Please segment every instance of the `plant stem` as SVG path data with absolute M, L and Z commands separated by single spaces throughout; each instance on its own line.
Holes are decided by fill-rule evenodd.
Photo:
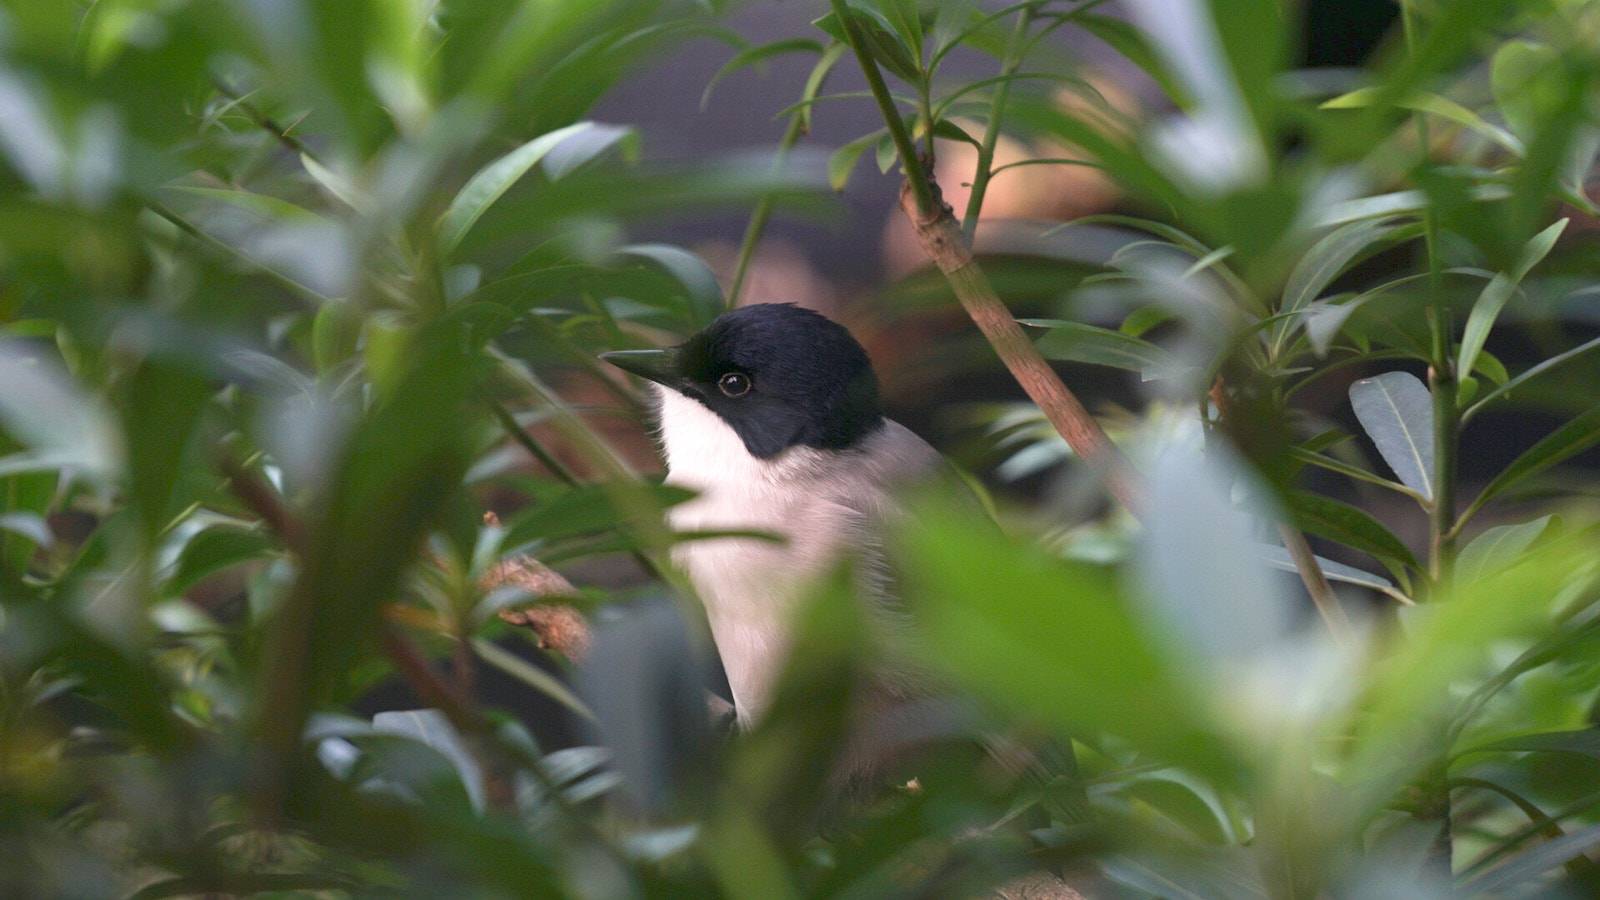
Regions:
M 1456 443 L 1459 427 L 1456 399 L 1457 379 L 1452 356 L 1453 318 L 1442 285 L 1443 264 L 1439 252 L 1438 220 L 1430 199 L 1422 210 L 1424 242 L 1428 266 L 1427 316 L 1431 334 L 1429 385 L 1432 401 L 1434 455 L 1433 496 L 1429 514 L 1429 576 L 1432 582 L 1431 597 L 1438 597 L 1449 582 L 1455 551 L 1455 511 Z M 1452 800 L 1450 792 L 1448 756 L 1436 761 L 1418 788 L 1423 800 L 1417 806 L 1416 817 L 1425 822 L 1437 822 L 1439 831 L 1429 855 L 1431 865 L 1447 880 L 1453 872 Z M 1408 52 L 1414 52 L 1417 39 L 1415 0 L 1401 0 L 1402 27 Z M 1426 120 L 1420 111 L 1413 114 L 1419 142 L 1418 168 L 1428 166 L 1432 147 Z
M 858 61 L 899 155 L 906 181 L 915 199 L 917 210 L 924 215 L 931 215 L 943 205 L 934 195 L 931 180 L 925 176 L 913 140 L 878 68 L 870 55 L 863 47 L 863 40 L 854 17 L 843 0 L 830 0 L 830 6 L 839 19 L 851 51 Z
M 763 194 L 753 211 L 743 236 L 735 270 L 726 298 L 726 308 L 732 309 L 737 307 L 753 255 L 769 221 L 774 203 L 772 194 Z M 787 127 L 779 143 L 773 166 L 778 168 L 787 160 L 789 153 L 805 131 L 803 115 L 797 114 L 791 116 Z
M 579 487 L 580 481 L 572 471 L 546 448 L 532 437 L 516 420 L 515 416 L 498 400 L 492 397 L 487 397 L 491 411 L 506 433 L 558 479 L 569 487 Z
M 1456 442 L 1459 430 L 1459 413 L 1456 402 L 1457 380 L 1452 352 L 1453 316 L 1442 287 L 1443 265 L 1439 250 L 1439 230 L 1436 214 L 1430 201 L 1422 209 L 1422 220 L 1428 269 L 1427 315 L 1431 336 L 1429 382 L 1432 403 L 1434 466 L 1432 477 L 1434 488 L 1429 520 L 1429 575 L 1436 591 L 1448 581 L 1455 552 L 1455 518 Z M 1430 151 L 1430 137 L 1426 118 L 1420 111 L 1413 114 L 1419 144 L 1419 166 L 1428 166 Z M 1414 2 L 1407 0 L 1402 5 L 1402 24 L 1408 50 L 1413 50 L 1417 39 Z
M 1000 81 L 995 87 L 989 117 L 980 146 L 967 207 L 962 220 L 962 230 L 969 241 L 973 239 L 989 182 L 995 173 L 992 169 L 994 152 L 1000 133 L 1000 125 L 1011 81 Z M 1029 5 L 1020 10 L 1000 72 L 1001 76 L 1013 75 L 1020 65 L 1022 57 L 1020 50 L 1033 19 L 1035 8 Z
M 1347 649 L 1355 646 L 1352 628 L 1325 574 L 1319 566 L 1303 533 L 1291 525 L 1279 521 L 1276 526 L 1280 538 L 1318 611 L 1338 644 Z
M 1144 485 L 1130 463 L 1027 338 L 972 256 L 970 244 L 947 204 L 940 198 L 935 182 L 916 158 L 916 150 L 874 60 L 862 48 L 862 42 L 843 0 L 829 0 L 844 27 L 852 51 L 861 66 L 901 158 L 905 178 L 901 192 L 901 205 L 911 221 L 920 245 L 946 277 L 961 304 L 1021 386 L 1074 451 L 1101 478 L 1110 493 L 1131 512 L 1139 516 L 1144 508 Z
M 1144 488 L 1140 476 L 1100 426 L 1029 341 L 972 256 L 969 244 L 949 208 L 941 203 L 932 218 L 919 215 L 912 202 L 914 190 L 909 183 L 902 188 L 902 207 L 911 219 L 921 245 L 946 276 L 960 302 L 1011 373 L 1077 455 L 1101 477 L 1109 492 L 1135 516 L 1143 514 Z

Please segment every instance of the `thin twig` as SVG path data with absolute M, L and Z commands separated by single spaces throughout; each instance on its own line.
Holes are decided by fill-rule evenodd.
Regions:
M 1011 83 L 1009 79 L 1000 81 L 995 87 L 988 121 L 978 151 L 978 157 L 966 211 L 962 223 L 962 230 L 969 241 L 973 240 L 989 182 L 996 172 L 992 167 L 995 148 L 1000 134 L 1000 126 Z M 1020 10 L 1000 73 L 1003 78 L 1014 74 L 1021 62 L 1020 46 L 1025 39 L 1035 11 L 1035 7 L 1027 6 Z
M 303 141 L 289 133 L 293 126 L 285 127 L 280 125 L 271 117 L 262 111 L 231 86 L 227 84 L 219 77 L 212 77 L 212 84 L 217 91 L 244 111 L 256 126 L 268 132 L 288 149 L 316 160 L 316 155 Z
M 1314 604 L 1338 644 L 1347 649 L 1355 645 L 1353 629 L 1325 574 L 1321 569 L 1303 533 L 1288 523 L 1278 522 L 1276 526 L 1278 534 Z
M 897 150 L 906 180 L 915 199 L 917 211 L 930 216 L 941 204 L 935 196 L 931 187 L 932 182 L 924 173 L 912 137 L 908 131 L 878 67 L 864 47 L 863 40 L 854 17 L 843 0 L 830 0 L 830 5 L 839 19 L 852 53 L 861 67 Z
M 220 462 L 228 487 L 240 501 L 263 521 L 268 528 L 279 535 L 286 548 L 297 555 L 303 552 L 305 545 L 305 532 L 302 524 L 289 510 L 275 491 L 230 455 L 223 455 Z
M 726 309 L 737 308 L 748 270 L 756 249 L 769 221 L 774 205 L 774 199 L 772 193 L 765 193 L 757 203 L 743 235 L 735 269 L 726 298 Z M 804 117 L 798 113 L 790 117 L 789 123 L 779 143 L 774 160 L 774 168 L 781 167 L 787 159 L 790 152 L 804 132 Z
M 485 801 L 488 808 L 504 815 L 515 812 L 515 793 L 512 767 L 494 743 L 492 726 L 465 694 L 445 680 L 416 648 L 390 625 L 380 630 L 381 643 L 385 654 L 403 679 L 425 705 L 440 710 L 461 738 L 481 770 Z
M 489 397 L 487 400 L 493 414 L 506 433 L 558 479 L 570 487 L 580 486 L 580 480 L 570 469 L 534 438 L 517 422 L 514 415 L 499 400 Z

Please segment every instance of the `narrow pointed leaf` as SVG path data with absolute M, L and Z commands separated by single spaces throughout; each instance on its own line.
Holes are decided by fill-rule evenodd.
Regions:
M 1075 322 L 1059 320 L 1020 320 L 1021 324 L 1051 329 L 1036 341 L 1038 351 L 1048 359 L 1063 360 L 1109 366 L 1141 373 L 1147 379 L 1178 370 L 1179 363 L 1173 356 L 1152 343 L 1124 333 Z
M 1508 752 L 1552 752 L 1574 754 L 1600 760 L 1600 729 L 1589 728 L 1581 730 L 1528 734 L 1500 740 L 1470 748 L 1461 753 Z
M 880 6 L 885 16 L 906 47 L 910 50 L 914 60 L 921 61 L 924 36 L 917 0 L 882 0 Z
M 1319 568 L 1328 579 L 1371 589 L 1402 599 L 1406 599 L 1396 588 L 1394 582 L 1387 578 L 1319 556 L 1314 556 Z M 1285 548 L 1276 545 L 1262 544 L 1257 547 L 1261 559 L 1271 568 L 1281 571 L 1295 573 L 1299 571 L 1291 556 Z
M 897 150 L 891 135 L 885 134 L 878 139 L 875 149 L 875 161 L 881 173 L 887 174 L 897 159 Z
M 1468 514 L 1477 510 L 1496 496 L 1520 481 L 1560 463 L 1600 442 L 1600 408 L 1595 408 L 1575 418 L 1522 454 L 1487 485 L 1469 509 Z
M 1496 275 L 1484 289 L 1475 303 L 1469 316 L 1458 353 L 1457 371 L 1464 375 L 1473 372 L 1479 355 L 1498 316 L 1527 273 L 1546 257 L 1570 220 L 1563 218 L 1534 236 L 1524 247 L 1513 269 Z
M 1359 380 L 1351 386 L 1349 393 L 1356 416 L 1384 459 L 1403 484 L 1418 492 L 1424 499 L 1431 502 L 1434 453 L 1431 399 L 1428 389 L 1415 376 L 1401 372 L 1390 372 L 1372 378 Z
M 439 242 L 442 254 L 448 257 L 483 214 L 555 147 L 568 138 L 594 127 L 592 122 L 580 122 L 539 136 L 487 165 L 471 178 L 452 201 L 440 223 Z
M 1390 219 L 1364 219 L 1341 226 L 1317 241 L 1300 259 L 1290 274 L 1283 291 L 1280 312 L 1290 313 L 1306 308 L 1324 292 L 1331 283 L 1366 251 L 1399 228 Z M 1274 344 L 1280 347 L 1297 319 L 1285 319 L 1274 325 Z M 1353 308 L 1341 311 L 1340 324 Z M 1325 353 L 1327 340 L 1321 341 Z
M 1515 885 L 1528 885 L 1533 878 L 1570 860 L 1586 854 L 1600 843 L 1600 825 L 1593 825 L 1535 845 L 1505 863 L 1458 887 L 1458 896 L 1490 896 Z
M 541 161 L 541 168 L 552 181 L 557 181 L 580 168 L 614 148 L 618 150 L 626 161 L 631 163 L 637 161 L 639 138 L 636 129 L 630 126 L 590 123 L 590 127 L 574 133 L 550 148 Z
M 615 255 L 644 261 L 664 272 L 679 283 L 687 293 L 691 323 L 698 328 L 707 324 L 726 308 L 721 289 L 712 270 L 699 256 L 680 248 L 665 244 L 650 243 L 625 246 L 618 249 Z
M 1087 729 L 1118 735 L 1137 748 L 1219 774 L 1235 771 L 1233 753 L 1204 719 L 1192 684 L 1178 673 L 1141 625 L 1114 570 L 1081 562 L 1064 561 L 1008 539 L 989 523 L 975 522 L 956 505 L 927 505 L 906 520 L 897 546 L 905 558 L 905 595 L 927 627 L 932 657 L 975 693 L 1068 734 Z
M 1456 577 L 1469 580 L 1480 578 L 1510 565 L 1558 519 L 1552 515 L 1547 515 L 1529 522 L 1493 527 L 1474 538 L 1458 555 L 1455 569 Z
M 1517 136 L 1484 120 L 1481 116 L 1454 101 L 1435 93 L 1419 91 L 1398 99 L 1397 106 L 1437 117 L 1461 126 L 1485 137 L 1519 157 L 1527 151 L 1525 145 Z M 1320 105 L 1322 109 L 1352 109 L 1369 107 L 1379 98 L 1391 92 L 1381 85 L 1359 89 L 1329 100 Z
M 791 53 L 812 52 L 821 53 L 824 49 L 822 43 L 809 38 L 792 38 L 772 41 L 746 49 L 737 54 L 719 69 L 705 87 L 700 100 L 701 110 L 705 109 L 713 90 L 720 81 L 737 70 L 752 65 L 763 66 L 766 61 L 778 56 Z
M 1368 513 L 1350 504 L 1305 491 L 1290 491 L 1285 496 L 1295 525 L 1300 529 L 1370 554 L 1382 560 L 1416 568 L 1420 568 L 1412 552 L 1391 532 Z
M 829 158 L 827 167 L 830 186 L 836 191 L 843 191 L 847 184 L 850 174 L 868 147 L 873 145 L 885 132 L 881 129 L 850 142 L 836 150 Z

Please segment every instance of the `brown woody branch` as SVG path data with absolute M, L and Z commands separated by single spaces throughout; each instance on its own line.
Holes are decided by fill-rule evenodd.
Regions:
M 917 176 L 909 174 L 901 193 L 901 204 L 925 253 L 946 276 L 960 303 L 1027 394 L 1080 458 L 1099 474 L 1109 492 L 1131 512 L 1141 516 L 1144 506 L 1144 486 L 1137 472 L 1096 421 L 1029 341 L 974 259 L 967 238 L 928 172 L 920 168 Z M 912 177 L 923 177 L 935 203 L 931 209 L 924 209 L 918 201 L 919 193 L 911 189 Z

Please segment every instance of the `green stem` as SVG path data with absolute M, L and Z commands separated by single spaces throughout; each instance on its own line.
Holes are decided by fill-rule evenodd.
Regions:
M 932 217 L 942 205 L 934 195 L 930 181 L 923 172 L 914 142 L 878 67 L 866 49 L 854 17 L 843 0 L 830 0 L 830 6 L 839 19 L 851 50 L 860 65 L 901 160 L 902 168 L 919 213 Z
M 1457 376 L 1452 355 L 1453 319 L 1442 285 L 1443 265 L 1439 250 L 1439 225 L 1431 200 L 1423 207 L 1422 220 L 1428 267 L 1427 317 L 1431 334 L 1429 384 L 1432 400 L 1434 453 L 1433 496 L 1429 512 L 1429 573 L 1434 597 L 1441 596 L 1449 582 L 1455 553 L 1455 520 L 1456 441 L 1459 430 L 1457 403 Z M 1422 799 L 1415 814 L 1420 821 L 1438 823 L 1439 833 L 1429 854 L 1431 866 L 1448 879 L 1453 870 L 1452 800 L 1448 781 L 1449 759 L 1440 758 L 1417 787 Z M 1418 28 L 1414 0 L 1401 0 L 1402 27 L 1408 53 L 1415 52 Z M 1419 142 L 1419 168 L 1429 166 L 1431 142 L 1426 118 L 1419 111 L 1413 115 Z
M 253 271 L 264 276 L 290 292 L 321 305 L 331 302 L 331 298 L 275 270 L 246 253 L 206 233 L 177 213 L 154 199 L 146 203 L 146 209 L 175 226 L 183 233 L 195 239 L 220 249 L 249 264 Z
M 491 397 L 488 401 L 493 414 L 504 430 L 509 436 L 562 482 L 570 487 L 580 486 L 580 481 L 570 469 L 529 434 L 516 420 L 515 416 L 498 400 Z
M 1011 81 L 1005 80 L 998 83 L 994 90 L 990 114 L 980 146 L 969 199 L 962 223 L 962 229 L 970 241 L 974 236 L 989 182 L 995 173 L 992 169 L 994 152 L 1000 133 L 1000 125 Z M 1035 8 L 1030 5 L 1020 10 L 1000 72 L 1001 76 L 1013 75 L 1022 61 L 1021 49 L 1033 19 Z
M 742 239 L 735 271 L 726 298 L 726 305 L 728 309 L 737 307 L 753 255 L 770 218 L 774 204 L 773 195 L 764 194 L 756 206 L 748 223 Z M 774 163 L 775 167 L 781 167 L 805 130 L 804 116 L 797 114 L 790 117 L 789 123 L 779 143 Z
M 1456 401 L 1458 375 L 1455 371 L 1452 351 L 1453 335 L 1453 315 L 1442 287 L 1443 265 L 1439 250 L 1439 228 L 1436 214 L 1430 201 L 1421 212 L 1428 269 L 1427 315 L 1431 336 L 1429 382 L 1432 401 L 1434 452 L 1434 495 L 1430 509 L 1429 575 L 1436 591 L 1448 581 L 1455 553 L 1456 442 L 1460 425 Z M 1419 112 L 1413 115 L 1419 143 L 1419 167 L 1429 164 L 1430 135 L 1425 116 Z M 1408 0 L 1402 4 L 1402 23 L 1408 50 L 1414 49 L 1417 28 L 1414 4 Z

